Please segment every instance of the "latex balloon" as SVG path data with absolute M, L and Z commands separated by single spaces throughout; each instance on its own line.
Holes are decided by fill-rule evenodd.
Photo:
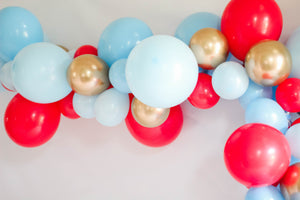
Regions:
M 105 28 L 100 37 L 98 48 L 98 53 L 101 58 L 110 66 L 116 61 L 120 59 L 127 58 L 131 50 L 140 42 L 146 38 L 152 36 L 153 34 L 150 28 L 142 21 L 138 19 L 134 18 L 127 17 L 125 18 L 121 18 L 112 22 Z
M 12 78 L 12 67 L 13 61 L 10 61 L 6 63 L 0 70 L 0 82 L 5 89 L 12 92 L 15 92 L 16 90 L 13 83 Z
M 300 118 L 296 119 L 291 125 L 292 126 L 296 124 L 300 123 Z
M 197 60 L 199 66 L 207 70 L 216 68 L 218 65 L 226 61 L 228 54 L 228 49 L 229 49 L 227 40 L 225 36 L 218 30 L 213 28 L 203 28 L 205 29 L 201 29 L 194 34 L 191 39 L 189 45 L 193 52 Z
M 224 151 L 224 158 L 227 169 L 234 178 L 242 184 L 249 188 L 252 187 L 261 187 L 271 185 L 279 180 L 283 176 L 289 165 L 291 156 L 291 151 L 288 142 L 280 131 L 270 126 L 263 124 L 254 123 L 248 124 L 242 126 L 232 133 L 232 135 L 227 140 Z
M 231 0 L 226 7 L 223 13 L 221 21 L 221 30 L 228 40 L 230 51 L 234 56 L 243 61 L 247 53 L 252 46 L 257 43 L 265 39 L 278 40 L 282 31 L 283 23 L 282 15 L 279 7 L 275 0 Z
M 264 41 L 257 44 L 251 48 L 246 57 L 245 62 L 245 67 L 249 76 L 252 80 L 258 84 L 265 86 L 272 86 L 277 85 L 284 81 L 288 76 L 291 70 L 292 64 L 291 56 L 288 50 L 281 42 L 275 41 L 267 40 L 269 41 Z
M 121 92 L 126 93 L 131 93 L 131 92 L 128 86 L 125 74 L 125 69 L 127 61 L 127 59 L 121 59 L 113 63 L 109 70 L 109 79 L 114 88 Z
M 97 48 L 91 45 L 84 45 L 80 47 L 76 50 L 76 51 L 74 55 L 74 59 L 75 58 L 82 55 L 89 54 L 93 55 L 98 56 L 98 52 Z
M 277 87 L 276 92 L 276 99 L 278 103 L 285 111 L 290 112 L 300 112 L 300 79 L 296 78 L 288 78 Z
M 69 52 L 69 49 L 62 45 L 56 45 L 59 47 L 63 49 L 64 51 Z
M 194 90 L 188 99 L 191 104 L 196 107 L 202 109 L 207 109 L 212 107 L 217 104 L 220 98 L 216 93 L 213 88 L 212 83 L 212 78 L 210 75 L 203 73 L 199 73 L 198 77 L 198 81 L 196 86 Z
M 80 117 L 75 111 L 73 105 L 73 98 L 74 94 L 73 90 L 70 94 L 63 99 L 58 102 L 58 105 L 61 112 L 65 117 L 72 119 L 76 119 Z
M 108 68 L 107 64 L 103 60 L 98 57 L 94 55 L 87 54 L 75 58 L 70 65 L 67 73 L 68 81 L 72 89 L 77 93 L 83 95 L 89 96 L 93 96 L 99 94 L 108 88 L 109 84 L 110 85 L 108 77 Z
M 265 186 L 267 187 L 251 188 L 249 189 L 246 195 L 246 196 L 245 200 L 285 200 L 280 192 L 276 187 L 272 186 Z
M 68 83 L 66 75 L 68 66 L 71 62 L 71 57 L 62 49 L 56 45 L 49 43 L 43 42 L 41 43 L 37 43 L 27 46 L 18 53 L 14 60 L 12 68 L 12 77 L 14 85 L 17 91 L 24 97 L 34 102 L 41 103 L 48 103 L 55 102 L 62 99 L 68 95 L 72 91 Z
M 80 95 L 76 93 L 75 93 L 73 97 L 73 106 L 74 110 L 79 116 L 83 118 L 90 119 L 95 117 L 95 112 L 94 107 L 96 100 L 98 96 L 99 95 L 92 96 L 88 96 Z
M 292 196 L 296 195 L 298 192 L 300 195 L 300 163 L 296 163 L 288 168 L 286 172 L 282 178 L 280 182 L 280 187 L 281 191 L 285 198 L 286 199 L 292 199 Z
M 296 158 L 300 159 L 300 152 L 299 148 L 300 142 L 300 124 L 296 124 L 292 126 L 291 126 L 286 133 L 286 138 L 288 141 L 291 149 L 292 155 Z
M 52 138 L 57 129 L 59 125 L 60 119 L 60 112 L 56 103 L 48 104 L 40 104 L 29 101 L 24 98 L 18 93 L 10 102 L 6 109 L 4 119 L 4 123 L 6 131 L 9 137 L 16 143 L 24 147 L 36 147 L 41 145 L 45 143 Z
M 44 36 L 42 28 L 40 23 L 36 17 L 29 11 L 23 8 L 19 7 L 7 7 L 0 10 L 0 58 L 7 62 L 15 57 L 18 52 L 26 46 L 35 43 L 39 42 L 43 42 Z
M 155 35 L 140 42 L 131 52 L 128 58 L 125 71 L 127 83 L 134 96 L 144 103 L 152 107 L 165 108 L 172 107 L 181 103 L 187 99 L 193 91 L 196 85 L 198 76 L 198 69 L 197 62 L 193 53 L 187 45 L 175 37 L 164 35 Z

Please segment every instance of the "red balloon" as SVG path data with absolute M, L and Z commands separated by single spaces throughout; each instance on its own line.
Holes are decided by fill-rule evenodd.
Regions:
M 282 15 L 279 7 L 274 0 L 231 0 L 224 10 L 221 21 L 221 30 L 228 40 L 230 52 L 237 58 L 243 61 L 246 55 L 252 46 L 260 41 L 267 39 L 278 40 L 281 34 L 283 23 Z
M 274 184 L 284 175 L 290 163 L 291 153 L 288 142 L 283 134 L 275 128 L 264 124 L 254 123 L 243 125 L 234 132 L 232 134 L 227 141 L 224 151 L 224 158 L 226 166 L 231 175 L 238 181 L 247 187 L 260 187 Z
M 93 47 L 95 46 L 88 45 L 84 45 L 84 46 L 79 47 L 76 51 L 74 55 L 74 58 L 78 57 L 78 56 L 86 54 L 90 54 L 98 56 L 98 53 L 97 48 Z
M 197 84 L 194 90 L 188 99 L 191 104 L 196 107 L 202 109 L 207 109 L 212 107 L 217 104 L 220 98 L 216 93 L 213 88 L 212 85 L 212 78 L 210 75 L 203 73 L 199 73 L 198 78 Z
M 299 112 L 300 110 L 300 79 L 296 78 L 288 78 L 280 84 L 277 87 L 275 96 L 278 103 L 285 111 L 292 112 Z
M 80 118 L 80 117 L 75 111 L 73 107 L 73 100 L 74 92 L 73 90 L 70 94 L 63 99 L 58 102 L 58 105 L 61 112 L 65 117 L 72 119 L 76 119 Z
M 4 118 L 4 123 L 6 131 L 8 135 L 13 141 L 21 146 L 28 147 L 36 147 L 43 144 L 49 140 L 53 136 L 57 129 L 59 125 L 61 115 L 56 103 L 46 104 L 40 104 L 32 102 L 24 98 L 18 93 L 10 102 L 7 107 Z

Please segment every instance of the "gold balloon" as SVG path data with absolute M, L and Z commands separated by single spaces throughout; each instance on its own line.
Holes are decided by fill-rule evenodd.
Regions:
M 197 60 L 199 66 L 203 68 L 208 70 L 216 68 L 218 65 L 225 61 L 226 61 L 228 55 L 229 49 L 228 43 L 226 38 L 219 30 L 212 28 L 203 28 L 205 29 L 201 29 L 194 34 L 191 39 L 189 45 L 195 56 Z
M 135 97 L 132 101 L 131 109 L 134 119 L 141 125 L 145 127 L 151 128 L 159 126 L 164 123 L 167 119 L 169 115 L 170 111 L 170 108 L 157 108 L 151 107 L 143 103 L 136 98 Z
M 288 77 L 291 70 L 292 62 L 290 53 L 286 47 L 281 43 L 277 41 L 270 40 L 266 40 L 259 43 L 253 46 L 250 50 L 246 56 L 245 61 L 245 67 L 249 76 L 252 80 L 258 84 L 265 86 L 274 86 L 279 84 L 285 80 Z
M 61 48 L 67 52 L 69 52 L 69 49 L 62 45 L 56 45 Z
M 99 94 L 105 90 L 109 87 L 108 70 L 109 69 L 106 63 L 101 59 L 98 56 L 87 54 L 76 57 L 70 65 L 68 69 L 67 75 L 68 81 L 72 89 L 77 93 L 83 95 L 90 96 Z

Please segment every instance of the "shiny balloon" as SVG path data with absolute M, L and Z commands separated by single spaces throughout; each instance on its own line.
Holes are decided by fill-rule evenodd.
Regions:
M 280 182 L 280 187 L 281 191 L 285 198 L 286 199 L 292 200 L 294 195 L 300 194 L 300 163 L 295 163 L 289 167 L 282 178 Z M 299 198 L 299 195 L 298 196 Z
M 286 133 L 286 138 L 289 143 L 291 149 L 292 155 L 296 158 L 300 159 L 300 147 L 299 149 L 300 141 L 300 124 L 296 124 L 292 126 L 291 126 Z
M 281 193 L 280 192 L 276 187 L 272 186 L 265 186 L 267 187 L 250 188 L 247 193 L 245 199 L 246 200 L 285 200 Z
M 75 58 L 70 65 L 67 73 L 68 81 L 72 89 L 77 93 L 81 95 L 92 96 L 99 94 L 108 88 L 110 84 L 108 77 L 108 68 L 107 64 L 103 60 L 98 57 L 94 55 L 87 54 Z
M 279 84 L 285 80 L 289 75 L 291 71 L 292 63 L 291 56 L 287 48 L 281 43 L 277 41 L 267 40 L 255 45 L 251 48 L 247 55 L 245 59 L 245 67 L 249 76 L 252 80 L 258 84 L 265 86 L 274 86 Z
M 275 96 L 278 103 L 285 111 L 290 112 L 300 112 L 300 79 L 298 78 L 289 78 L 284 81 L 277 87 Z
M 193 52 L 197 60 L 199 66 L 203 68 L 208 70 L 216 68 L 218 65 L 226 61 L 229 51 L 228 43 L 226 38 L 222 33 L 222 32 L 216 29 L 212 28 L 205 28 L 197 31 L 192 37 L 190 41 L 189 45 Z
M 91 45 L 84 45 L 80 47 L 75 51 L 74 55 L 74 59 L 75 58 L 82 55 L 89 54 L 93 55 L 98 56 L 98 52 L 97 48 Z
M 63 99 L 59 101 L 58 102 L 58 106 L 62 114 L 66 117 L 70 119 L 76 119 L 81 117 L 75 112 L 73 105 L 73 100 L 74 94 L 73 90 L 70 94 Z

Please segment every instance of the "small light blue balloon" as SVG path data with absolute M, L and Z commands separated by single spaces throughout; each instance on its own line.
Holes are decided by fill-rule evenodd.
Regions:
M 290 200 L 299 200 L 300 198 L 300 192 L 297 192 L 295 193 L 290 196 Z
M 128 94 L 122 93 L 113 88 L 112 88 L 108 90 L 107 90 L 100 94 L 97 98 L 94 106 L 95 110 L 96 120 L 102 125 L 111 127 L 120 124 L 126 117 L 128 113 L 129 109 L 129 98 Z
M 249 83 L 249 79 L 245 69 L 242 65 L 236 62 L 229 61 L 221 64 L 215 69 L 212 78 L 212 85 L 215 91 L 221 98 L 231 100 L 236 99 L 242 96 L 246 91 L 248 87 Z
M 68 83 L 67 78 L 67 71 L 68 67 L 72 60 L 68 53 L 61 48 L 56 45 L 49 43 L 44 42 L 32 44 L 22 49 L 17 55 L 14 60 L 12 68 L 12 77 L 14 85 L 17 91 L 24 97 L 34 102 L 39 103 L 51 103 L 60 100 L 66 96 L 71 92 L 71 88 Z
M 258 98 L 269 98 L 271 99 L 273 94 L 272 87 L 266 87 L 259 85 L 255 83 L 251 80 L 250 80 L 248 88 L 244 94 L 239 98 L 239 101 L 241 105 L 245 110 L 250 102 L 251 103 L 254 100 Z
M 293 156 L 291 156 L 290 166 L 300 162 L 300 158 L 297 158 Z
M 138 43 L 144 39 L 153 35 L 151 29 L 142 21 L 138 19 L 134 18 L 127 17 L 125 18 L 121 18 L 112 22 L 107 26 L 101 35 L 98 46 L 98 54 L 100 58 L 101 58 L 110 66 L 116 61 L 123 58 L 127 58 L 130 52 Z
M 296 124 L 292 126 L 287 130 L 285 137 L 286 135 L 286 138 L 289 143 L 290 149 L 291 149 L 291 153 L 295 158 L 300 159 L 300 147 L 299 149 L 300 143 L 300 124 Z
M 283 134 L 287 131 L 288 127 L 288 120 L 285 112 L 278 103 L 273 100 L 266 98 L 258 98 L 250 103 L 247 107 L 245 113 L 245 119 L 246 123 L 261 123 L 266 124 L 275 128 L 282 132 Z
M 280 192 L 276 187 L 272 186 L 265 186 L 267 187 L 250 188 L 247 193 L 245 199 L 246 200 L 284 200 L 284 198 Z
M 175 33 L 175 37 L 181 40 L 188 45 L 193 35 L 199 30 L 205 28 L 214 28 L 220 30 L 220 26 L 221 18 L 218 16 L 214 14 L 206 12 L 199 12 L 191 15 L 186 18 L 181 22 L 177 28 Z
M 286 47 L 287 47 L 291 55 L 292 59 L 292 69 L 290 74 L 289 77 L 296 78 L 300 78 L 300 56 L 299 58 L 300 50 L 300 30 L 299 28 L 295 30 L 289 38 L 286 43 Z
M 93 96 L 88 96 L 80 95 L 76 93 L 75 93 L 73 97 L 73 106 L 74 110 L 79 116 L 83 118 L 90 119 L 95 117 L 95 112 L 94 107 L 96 100 L 98 96 L 99 95 Z
M 40 23 L 36 17 L 29 11 L 23 8 L 19 7 L 6 7 L 0 11 L 0 58 L 6 61 L 12 60 L 21 49 L 30 44 L 43 41 L 44 37 L 43 31 Z
M 127 59 L 121 59 L 113 63 L 109 70 L 109 79 L 114 88 L 121 92 L 126 93 L 131 93 L 130 89 L 129 89 L 125 75 L 125 69 L 127 61 Z
M 1 84 L 7 88 L 7 89 L 11 91 L 15 91 L 15 89 L 12 79 L 12 67 L 13 61 L 10 61 L 6 63 L 0 70 L 0 80 Z

